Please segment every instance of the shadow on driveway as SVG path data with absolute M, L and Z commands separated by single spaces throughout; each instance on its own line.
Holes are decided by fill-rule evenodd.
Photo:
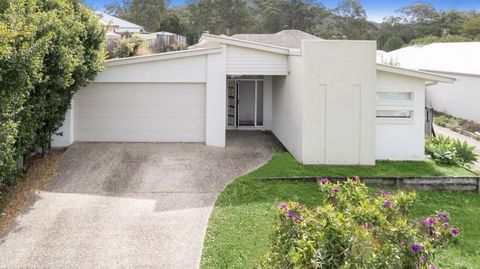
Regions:
M 271 134 L 256 132 L 227 132 L 227 148 L 210 147 L 200 144 L 176 143 L 75 143 L 65 152 L 55 178 L 45 190 L 39 192 L 31 207 L 18 217 L 14 226 L 0 240 L 0 266 L 10 268 L 38 267 L 61 268 L 90 268 L 94 267 L 113 268 L 123 267 L 178 268 L 198 268 L 204 236 L 208 220 L 218 193 L 233 179 L 266 163 L 274 155 L 274 149 L 282 146 Z

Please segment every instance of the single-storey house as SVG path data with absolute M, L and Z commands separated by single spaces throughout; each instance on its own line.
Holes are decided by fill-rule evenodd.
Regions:
M 440 82 L 452 83 L 453 79 L 446 76 L 405 69 L 376 63 L 376 42 L 370 41 L 324 40 L 299 31 L 290 30 L 268 35 L 239 35 L 233 37 L 203 34 L 198 44 L 188 50 L 106 61 L 107 68 L 88 86 L 76 94 L 61 131 L 63 136 L 54 137 L 53 146 L 67 146 L 76 141 L 169 142 L 199 142 L 211 146 L 226 147 L 226 130 L 270 130 L 298 161 L 307 164 L 350 164 L 373 165 L 377 159 L 420 160 L 424 159 L 424 121 L 425 85 Z
M 441 83 L 428 86 L 426 92 L 426 101 L 427 106 L 432 107 L 436 110 L 461 118 L 475 121 L 480 123 L 480 42 L 453 42 L 451 43 L 435 43 L 427 45 L 419 45 L 407 47 L 386 53 L 381 53 L 377 56 L 379 62 L 394 64 L 399 67 L 429 72 L 441 75 L 445 75 L 456 79 L 455 83 L 451 84 L 447 84 Z
M 139 25 L 133 23 L 119 18 L 108 14 L 103 12 L 95 12 L 99 18 L 100 22 L 101 23 L 109 28 L 109 31 L 115 33 L 143 33 L 144 31 L 143 27 Z

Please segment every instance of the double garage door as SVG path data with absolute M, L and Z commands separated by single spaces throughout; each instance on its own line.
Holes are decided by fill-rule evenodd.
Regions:
M 80 90 L 75 96 L 74 111 L 74 140 L 79 141 L 99 141 L 134 142 L 205 142 L 205 118 L 206 110 L 205 83 L 94 83 L 89 86 Z

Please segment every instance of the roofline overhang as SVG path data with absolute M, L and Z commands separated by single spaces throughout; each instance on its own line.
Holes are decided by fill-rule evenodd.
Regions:
M 286 55 L 290 55 L 290 50 L 289 48 L 271 45 L 256 42 L 248 41 L 230 37 L 225 36 L 221 36 L 203 33 L 198 43 L 199 44 L 205 41 L 212 41 L 222 43 L 229 45 L 243 47 L 260 50 L 275 53 Z
M 455 75 L 460 75 L 469 76 L 480 77 L 480 74 L 470 73 L 460 72 L 450 71 L 442 70 L 426 69 L 422 69 L 422 68 L 418 70 L 431 73 L 434 73 L 448 74 Z
M 142 56 L 137 56 L 125 58 L 114 59 L 106 60 L 105 63 L 107 67 L 119 66 L 133 64 L 148 62 L 166 60 L 180 58 L 190 57 L 211 54 L 220 53 L 224 50 L 220 47 L 215 48 L 202 48 L 172 52 L 160 53 Z
M 453 83 L 457 80 L 455 78 L 436 74 L 428 72 L 415 70 L 396 67 L 388 65 L 380 64 L 377 63 L 377 70 L 380 71 L 392 73 L 396 74 L 424 79 L 427 83 L 428 84 L 441 82 L 446 83 Z

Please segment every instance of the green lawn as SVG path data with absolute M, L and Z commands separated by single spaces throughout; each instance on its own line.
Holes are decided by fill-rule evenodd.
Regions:
M 459 166 L 439 165 L 432 161 L 377 161 L 375 166 L 330 166 L 308 165 L 301 165 L 286 151 L 275 156 L 269 164 L 264 166 L 254 173 L 259 177 L 268 177 L 309 176 L 327 176 L 331 177 L 358 176 L 365 177 L 388 176 L 443 176 L 475 176 L 475 174 Z
M 281 153 L 273 158 L 268 164 L 253 172 L 234 181 L 220 194 L 210 219 L 204 244 L 201 268 L 254 268 L 259 259 L 267 250 L 270 244 L 270 238 L 275 217 L 275 206 L 281 201 L 296 199 L 305 204 L 312 207 L 319 204 L 321 200 L 315 183 L 306 181 L 272 180 L 254 180 L 258 178 L 276 176 L 320 175 L 339 176 L 409 176 L 472 175 L 472 173 L 457 167 L 440 167 L 431 162 L 378 162 L 376 167 L 338 167 L 304 166 L 300 165 L 287 153 Z M 412 218 L 430 214 L 439 210 L 445 210 L 451 213 L 455 225 L 459 226 L 462 231 L 459 244 L 446 249 L 436 261 L 441 268 L 480 268 L 480 195 L 472 193 L 434 192 L 418 192 L 418 199 L 412 211 Z

